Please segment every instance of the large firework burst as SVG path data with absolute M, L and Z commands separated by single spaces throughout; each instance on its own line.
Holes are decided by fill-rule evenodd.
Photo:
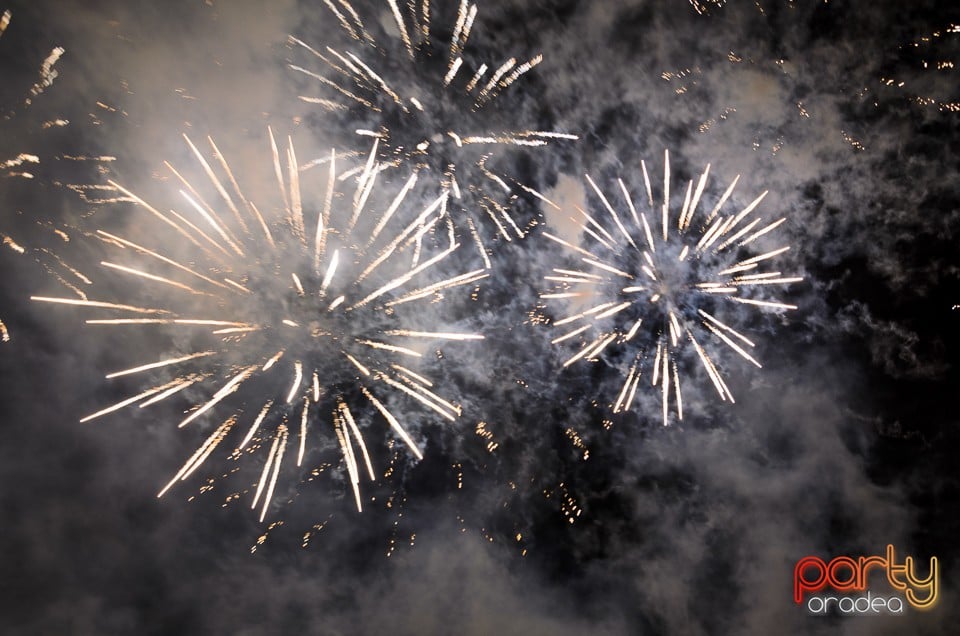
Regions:
M 354 115 L 358 135 L 380 139 L 378 160 L 385 166 L 406 166 L 429 173 L 442 189 L 448 190 L 464 214 L 465 223 L 488 267 L 484 244 L 472 213 L 487 219 L 496 229 L 496 235 L 508 241 L 525 236 L 525 225 L 510 212 L 518 189 L 538 198 L 540 194 L 511 178 L 500 176 L 487 167 L 492 147 L 501 146 L 540 147 L 559 139 L 575 140 L 577 136 L 556 131 L 501 129 L 500 121 L 511 118 L 502 113 L 492 118 L 489 111 L 509 88 L 543 60 L 540 54 L 522 63 L 513 57 L 498 63 L 474 63 L 464 54 L 477 14 L 477 5 L 461 0 L 450 39 L 445 44 L 433 30 L 430 0 L 409 1 L 401 6 L 396 0 L 386 0 L 402 45 L 402 52 L 396 52 L 397 46 L 383 46 L 348 0 L 323 0 L 348 36 L 360 47 L 357 53 L 328 46 L 319 51 L 296 37 L 289 38 L 293 46 L 306 50 L 324 66 L 320 74 L 295 63 L 290 68 L 319 82 L 323 88 L 322 96 L 301 96 L 302 99 L 332 111 L 345 111 Z
M 631 409 L 644 370 L 661 393 L 663 423 L 667 425 L 670 400 L 674 401 L 677 418 L 682 419 L 681 371 L 690 366 L 691 350 L 709 377 L 722 401 L 734 399 L 709 349 L 719 343 L 758 367 L 762 366 L 749 351 L 755 343 L 716 316 L 726 303 L 776 311 L 796 309 L 794 305 L 764 298 L 760 290 L 803 280 L 764 268 L 775 257 L 790 249 L 786 245 L 756 255 L 748 250 L 785 221 L 785 217 L 768 223 L 755 213 L 766 192 L 735 213 L 722 212 L 740 177 L 735 178 L 710 210 L 698 213 L 709 175 L 709 164 L 696 182 L 689 180 L 679 214 L 671 213 L 669 152 L 665 152 L 662 202 L 657 210 L 646 164 L 641 162 L 646 201 L 638 206 L 623 179 L 617 179 L 617 196 L 609 198 L 589 175 L 585 176 L 597 203 L 594 210 L 576 209 L 573 220 L 585 241 L 581 247 L 548 232 L 544 235 L 568 249 L 579 261 L 579 265 L 555 268 L 546 279 L 554 288 L 540 295 L 543 299 L 568 301 L 569 313 L 552 324 L 565 332 L 553 339 L 554 343 L 579 341 L 577 351 L 564 362 L 564 368 L 582 360 L 599 360 L 601 356 L 622 369 L 626 378 L 612 406 L 614 413 Z
M 407 215 L 417 176 L 411 176 L 392 198 L 379 198 L 373 150 L 366 163 L 338 175 L 337 167 L 344 159 L 332 151 L 323 165 L 325 191 L 313 207 L 301 195 L 300 173 L 292 141 L 282 153 L 271 131 L 272 164 L 283 202 L 263 211 L 243 193 L 226 159 L 210 138 L 211 161 L 185 136 L 186 142 L 205 176 L 203 183 L 190 180 L 168 163 L 172 177 L 181 184 L 187 212 L 163 212 L 113 180 L 118 201 L 131 201 L 154 222 L 131 224 L 129 232 L 147 236 L 142 240 L 99 229 L 95 234 L 112 253 L 101 270 L 127 280 L 102 281 L 103 288 L 123 290 L 123 298 L 93 300 L 82 297 L 33 297 L 35 301 L 76 306 L 105 314 L 85 322 L 117 329 L 173 329 L 173 349 L 148 362 L 108 374 L 108 380 L 144 373 L 159 374 L 149 388 L 83 418 L 84 423 L 129 406 L 145 407 L 189 390 L 206 395 L 178 424 L 182 428 L 228 406 L 231 411 L 160 493 L 190 476 L 239 425 L 247 427 L 237 447 L 240 451 L 257 439 L 267 454 L 251 505 L 262 504 L 261 520 L 265 517 L 284 460 L 291 453 L 300 467 L 308 450 L 308 435 L 335 434 L 359 508 L 361 472 L 376 476 L 362 429 L 381 420 L 420 458 L 422 453 L 390 403 L 421 406 L 452 422 L 460 413 L 460 407 L 433 392 L 431 381 L 416 370 L 430 342 L 481 339 L 477 334 L 424 330 L 425 315 L 446 289 L 473 283 L 487 275 L 480 270 L 438 280 L 435 267 L 458 249 L 450 223 L 443 219 L 448 194 L 440 194 L 415 215 Z M 428 254 L 420 239 L 438 228 L 450 241 L 442 250 Z M 340 182 L 356 183 L 351 198 L 336 190 Z M 157 333 L 141 332 L 146 343 Z M 419 302 L 416 316 L 408 312 Z M 130 290 L 131 280 L 142 288 Z

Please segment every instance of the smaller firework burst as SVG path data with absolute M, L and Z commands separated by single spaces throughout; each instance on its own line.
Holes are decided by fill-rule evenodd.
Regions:
M 722 401 L 734 399 L 711 352 L 718 344 L 756 366 L 761 366 L 751 351 L 755 345 L 745 335 L 716 316 L 727 306 L 736 305 L 770 311 L 793 310 L 796 306 L 768 298 L 763 291 L 803 280 L 768 267 L 774 258 L 790 249 L 787 245 L 756 254 L 750 250 L 787 220 L 783 217 L 768 223 L 756 211 L 766 191 L 737 212 L 722 212 L 740 177 L 735 178 L 710 210 L 699 210 L 708 180 L 709 164 L 696 182 L 688 181 L 679 214 L 671 212 L 669 152 L 665 152 L 662 204 L 656 206 L 646 163 L 641 162 L 645 198 L 638 206 L 622 178 L 616 181 L 616 197 L 609 197 L 588 174 L 585 178 L 597 203 L 591 210 L 576 208 L 573 221 L 585 240 L 581 246 L 547 232 L 545 236 L 565 247 L 579 264 L 554 268 L 545 280 L 553 287 L 540 298 L 567 303 L 568 313 L 552 323 L 562 333 L 553 339 L 554 344 L 577 342 L 576 350 L 564 363 L 564 368 L 580 361 L 605 360 L 621 368 L 626 379 L 611 406 L 614 412 L 630 411 L 643 378 L 661 392 L 663 425 L 668 425 L 671 400 L 678 419 L 683 417 L 681 382 L 682 373 L 698 364 L 707 374 Z
M 512 57 L 500 62 L 475 64 L 464 54 L 477 14 L 477 5 L 461 0 L 449 43 L 440 43 L 433 32 L 430 0 L 411 1 L 402 6 L 393 0 L 387 2 L 402 44 L 402 53 L 390 54 L 396 47 L 383 47 L 348 0 L 323 0 L 345 32 L 360 47 L 357 53 L 328 46 L 319 51 L 296 37 L 289 38 L 292 46 L 306 51 L 323 65 L 321 74 L 294 63 L 291 68 L 322 84 L 324 96 L 300 96 L 304 100 L 331 111 L 351 113 L 360 124 L 356 134 L 380 139 L 378 160 L 385 165 L 408 166 L 431 175 L 441 189 L 448 190 L 465 218 L 465 224 L 487 265 L 486 247 L 473 217 L 474 212 L 495 227 L 495 235 L 507 241 L 523 237 L 529 224 L 516 219 L 510 208 L 519 190 L 537 198 L 538 193 L 511 178 L 497 174 L 487 166 L 493 148 L 500 146 L 541 147 L 557 140 L 576 140 L 577 136 L 557 131 L 529 130 L 502 130 L 488 112 L 508 89 L 543 61 L 542 54 L 524 62 Z
M 108 379 L 154 375 L 147 389 L 82 418 L 84 423 L 128 407 L 144 408 L 188 391 L 206 394 L 179 423 L 180 428 L 230 410 L 159 495 L 194 473 L 237 428 L 247 428 L 234 453 L 257 446 L 267 453 L 252 499 L 265 518 L 284 463 L 303 464 L 315 435 L 335 435 L 358 508 L 362 507 L 359 485 L 363 474 L 375 480 L 374 462 L 363 431 L 381 422 L 420 459 L 422 453 L 395 406 L 421 408 L 454 422 L 462 409 L 436 393 L 431 381 L 418 366 L 432 343 L 482 339 L 478 334 L 430 329 L 424 305 L 434 304 L 453 288 L 469 285 L 487 276 L 481 269 L 442 279 L 436 268 L 458 249 L 451 224 L 443 216 L 448 194 L 430 200 L 418 214 L 409 214 L 416 175 L 410 177 L 394 196 L 376 197 L 375 149 L 361 166 L 337 173 L 344 158 L 333 151 L 323 164 L 325 191 L 314 207 L 301 195 L 299 166 L 291 140 L 283 151 L 270 131 L 271 161 L 282 203 L 262 211 L 241 189 L 225 157 L 210 138 L 211 161 L 185 136 L 205 180 L 193 181 L 170 164 L 166 165 L 180 185 L 187 212 L 163 212 L 113 180 L 114 203 L 131 202 L 146 214 L 147 224 L 135 222 L 124 233 L 101 228 L 92 233 L 112 253 L 93 278 L 98 289 L 117 289 L 120 297 L 93 300 L 81 292 L 75 297 L 33 296 L 34 301 L 82 308 L 102 315 L 86 321 L 88 325 L 143 334 L 144 344 L 166 332 L 171 340 L 168 350 L 145 362 L 107 375 Z M 436 254 L 421 245 L 423 236 L 439 227 L 450 243 Z M 351 197 L 337 190 L 341 182 L 356 184 Z M 104 285 L 104 275 L 119 277 Z M 145 239 L 120 234 L 146 234 Z

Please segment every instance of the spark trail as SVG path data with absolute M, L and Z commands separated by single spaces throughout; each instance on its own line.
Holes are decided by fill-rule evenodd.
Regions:
M 429 0 L 413 0 L 404 3 L 386 0 L 403 48 L 383 46 L 348 0 L 323 0 L 357 50 L 339 50 L 328 45 L 319 50 L 291 35 L 291 46 L 303 50 L 322 67 L 321 73 L 291 62 L 290 68 L 322 86 L 320 96 L 300 96 L 302 100 L 331 111 L 350 112 L 359 123 L 356 134 L 379 139 L 378 161 L 383 167 L 402 166 L 425 172 L 452 195 L 451 209 L 455 201 L 475 245 L 489 268 L 485 245 L 474 213 L 491 224 L 494 234 L 507 242 L 525 236 L 527 224 L 516 219 L 510 208 L 520 192 L 543 199 L 540 194 L 512 179 L 495 174 L 487 165 L 494 148 L 512 147 L 540 148 L 558 140 L 576 140 L 578 136 L 557 131 L 489 129 L 496 118 L 484 115 L 497 110 L 498 100 L 542 61 L 542 54 L 525 61 L 514 58 L 476 65 L 465 53 L 477 14 L 477 5 L 463 0 L 459 4 L 449 42 L 441 42 L 433 24 L 441 8 L 432 6 Z M 499 112 L 499 119 L 511 116 Z
M 960 94 L 957 90 L 957 79 L 960 66 L 960 24 L 949 22 L 932 31 L 918 35 L 911 41 L 900 45 L 885 69 L 876 91 L 879 96 L 886 92 L 897 92 L 912 102 L 922 107 L 934 108 L 943 113 L 960 113 Z
M 564 247 L 578 264 L 554 269 L 545 279 L 551 289 L 540 294 L 545 301 L 566 303 L 568 313 L 552 323 L 560 331 L 553 343 L 576 343 L 575 351 L 564 363 L 564 368 L 580 361 L 607 360 L 621 369 L 625 379 L 611 407 L 614 412 L 630 411 L 641 383 L 650 383 L 660 394 L 663 425 L 668 425 L 671 402 L 679 420 L 684 416 L 681 383 L 683 372 L 698 365 L 707 374 L 721 400 L 735 401 L 711 352 L 715 347 L 728 350 L 757 367 L 761 366 L 753 354 L 754 342 L 718 317 L 724 309 L 740 305 L 761 310 L 791 310 L 797 307 L 768 297 L 766 290 L 802 281 L 800 277 L 783 274 L 769 266 L 773 259 L 791 248 L 783 245 L 758 254 L 751 251 L 764 236 L 769 239 L 786 218 L 767 221 L 756 213 L 766 191 L 738 211 L 724 212 L 740 176 L 732 181 L 710 210 L 701 205 L 710 170 L 709 164 L 698 179 L 688 181 L 679 214 L 671 211 L 669 152 L 665 151 L 662 201 L 657 205 L 645 162 L 640 162 L 644 188 L 638 203 L 623 180 L 618 178 L 613 193 L 607 193 L 587 174 L 586 179 L 595 204 L 588 210 L 577 208 L 572 219 L 585 241 L 579 246 L 547 232 L 544 236 Z
M 482 339 L 482 335 L 426 329 L 424 305 L 434 304 L 448 292 L 486 277 L 482 269 L 446 279 L 437 276 L 437 267 L 459 248 L 449 225 L 449 244 L 435 254 L 426 254 L 417 241 L 425 230 L 441 224 L 448 195 L 443 193 L 420 210 L 408 199 L 409 187 L 382 201 L 374 195 L 378 172 L 369 161 L 363 170 L 337 173 L 342 157 L 331 151 L 321 183 L 325 191 L 314 207 L 300 190 L 299 168 L 291 140 L 282 151 L 271 130 L 267 162 L 278 182 L 280 203 L 263 211 L 242 191 L 224 155 L 209 138 L 210 159 L 187 136 L 183 136 L 203 176 L 196 182 L 168 163 L 186 205 L 183 212 L 164 212 L 113 180 L 114 203 L 135 203 L 128 237 L 99 228 L 95 234 L 112 254 L 100 264 L 100 274 L 126 279 L 130 298 L 110 299 L 34 296 L 33 301 L 77 308 L 94 314 L 86 323 L 115 330 L 133 330 L 148 343 L 160 333 L 171 334 L 169 347 L 133 366 L 110 373 L 106 378 L 155 377 L 144 390 L 81 419 L 85 423 L 129 406 L 143 408 L 189 392 L 207 395 L 178 422 L 182 428 L 216 416 L 220 423 L 157 496 L 193 474 L 226 439 L 240 439 L 236 452 L 259 446 L 267 452 L 251 501 L 264 520 L 284 467 L 303 465 L 318 439 L 336 439 L 358 510 L 362 508 L 360 482 L 377 478 L 365 433 L 378 422 L 420 459 L 422 451 L 399 415 L 415 407 L 452 422 L 460 415 L 460 407 L 435 393 L 429 380 L 413 369 L 435 343 Z M 355 183 L 353 195 L 336 191 L 341 182 Z
M 3 106 L 4 111 L 0 115 L 0 134 L 5 134 L 8 140 L 0 156 L 0 178 L 16 178 L 30 180 L 34 179 L 33 169 L 40 161 L 40 156 L 31 152 L 22 152 L 12 155 L 12 140 L 17 139 L 17 133 L 35 123 L 23 121 L 17 117 L 27 111 L 33 100 L 53 84 L 58 75 L 56 65 L 66 50 L 56 45 L 43 60 L 38 71 L 38 78 L 30 87 L 19 109 Z M 5 32 L 13 20 L 13 12 L 7 9 L 0 12 L 0 43 Z M 18 254 L 23 254 L 27 251 L 6 234 L 1 234 L 3 246 L 8 247 Z M 0 317 L 0 342 L 9 342 L 12 338 L 8 329 Z M 41 123 L 40 129 L 64 126 L 68 124 L 66 120 L 58 119 Z M 0 269 L 0 276 L 7 276 L 6 272 Z M 49 268 L 49 264 L 41 262 L 43 266 Z

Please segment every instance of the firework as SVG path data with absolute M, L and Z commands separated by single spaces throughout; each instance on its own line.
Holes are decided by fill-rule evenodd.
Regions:
M 879 80 L 881 85 L 877 90 L 877 94 L 896 91 L 919 106 L 934 108 L 943 113 L 960 113 L 960 96 L 957 92 L 957 68 L 960 63 L 957 59 L 957 54 L 960 49 L 960 24 L 950 23 L 932 31 L 921 34 L 909 42 L 901 44 Z M 860 96 L 866 96 L 866 87 Z
M 486 276 L 482 269 L 438 280 L 436 267 L 459 248 L 444 210 L 449 196 L 445 192 L 428 203 L 411 221 L 397 210 L 414 208 L 409 195 L 417 176 L 411 176 L 396 196 L 382 200 L 383 214 L 373 213 L 378 175 L 372 153 L 362 169 L 337 173 L 344 158 L 332 151 L 323 166 L 325 191 L 313 212 L 300 191 L 300 169 L 290 140 L 283 151 L 270 131 L 272 165 L 282 200 L 273 210 L 261 209 L 243 193 L 226 159 L 209 138 L 213 161 L 184 136 L 205 178 L 194 183 L 168 163 L 167 167 L 180 185 L 187 212 L 161 211 L 119 183 L 110 182 L 118 201 L 133 201 L 139 214 L 129 231 L 148 236 L 146 240 L 98 229 L 95 234 L 113 254 L 101 263 L 101 273 L 121 276 L 141 287 L 127 298 L 33 297 L 33 301 L 73 306 L 98 314 L 85 322 L 115 330 L 171 328 L 175 335 L 175 350 L 105 376 L 109 379 L 155 373 L 157 379 L 143 390 L 81 419 L 84 423 L 127 407 L 144 408 L 189 390 L 207 395 L 178 424 L 182 428 L 222 410 L 231 410 L 159 494 L 193 474 L 215 450 L 244 425 L 237 451 L 250 447 L 256 439 L 267 454 L 251 501 L 264 519 L 283 466 L 293 461 L 301 467 L 312 435 L 336 437 L 358 509 L 362 508 L 359 483 L 376 475 L 364 432 L 368 420 L 384 422 L 419 460 L 421 451 L 390 403 L 421 407 L 451 422 L 460 415 L 460 407 L 435 393 L 430 380 L 415 370 L 430 343 L 481 339 L 482 335 L 422 329 L 423 306 L 411 317 L 410 308 L 435 302 L 452 288 L 472 284 Z M 431 229 L 447 235 L 449 243 L 436 254 L 427 254 L 420 240 Z M 343 182 L 355 184 L 352 197 L 336 189 Z
M 66 50 L 58 46 L 53 48 L 41 63 L 38 79 L 31 85 L 21 105 L 20 110 L 25 110 L 33 103 L 33 99 L 41 94 L 52 85 L 58 75 L 56 65 Z M 40 161 L 40 156 L 29 152 L 19 152 L 14 156 L 0 157 L 0 177 L 10 178 L 33 179 L 34 175 L 31 171 Z M 17 120 L 18 109 L 5 109 L 0 118 L 3 128 L 24 127 L 24 122 Z M 3 245 L 18 254 L 24 254 L 27 250 L 8 236 L 0 234 Z M 13 15 L 10 10 L 4 10 L 0 17 L 0 39 L 12 21 Z M 68 124 L 64 118 L 42 122 L 41 129 L 64 126 Z M 0 342 L 10 342 L 10 331 L 0 318 Z M 49 269 L 49 265 L 38 258 L 42 265 Z M 5 148 L 6 153 L 11 148 Z
M 26 250 L 7 235 L 0 235 L 2 238 L 2 245 L 10 249 L 18 254 L 23 254 Z M 2 319 L 0 319 L 0 342 L 9 342 L 11 338 L 9 331 Z M 4 25 L 1 21 L 0 25 Z
M 712 8 L 721 8 L 726 4 L 726 0 L 688 0 L 691 7 L 695 10 L 697 14 L 702 15 L 709 14 Z
M 40 95 L 53 84 L 59 74 L 56 65 L 66 51 L 63 47 L 55 46 L 42 61 L 38 73 L 38 78 L 29 88 L 27 96 L 23 99 L 22 108 L 27 109 L 33 102 L 34 98 Z M 27 153 L 21 153 L 16 157 L 0 161 L 0 167 L 7 169 L 15 168 L 31 163 L 39 163 L 39 159 L 34 155 Z M 10 10 L 5 10 L 0 16 L 0 39 L 11 23 L 13 15 Z M 62 120 L 53 120 L 44 123 L 42 127 L 47 128 L 65 125 L 69 122 Z M 27 178 L 32 178 L 31 174 L 19 171 L 8 172 L 6 176 L 19 176 Z M 8 121 L 14 118 L 16 111 L 9 110 L 4 114 L 3 119 Z
M 508 241 L 525 236 L 525 229 L 510 211 L 518 189 L 534 197 L 542 197 L 532 189 L 509 178 L 498 176 L 487 165 L 493 148 L 500 146 L 541 147 L 559 139 L 576 140 L 577 136 L 557 131 L 525 130 L 489 130 L 491 118 L 483 116 L 509 88 L 542 62 L 541 54 L 523 62 L 515 58 L 476 65 L 464 54 L 477 14 L 477 5 L 464 0 L 460 2 L 449 42 L 438 42 L 432 27 L 430 0 L 411 1 L 401 5 L 395 0 L 387 1 L 404 50 L 395 56 L 387 54 L 348 0 L 323 0 L 348 37 L 356 43 L 358 53 L 328 46 L 319 51 L 292 35 L 289 41 L 321 64 L 323 71 L 318 73 L 293 63 L 290 68 L 321 84 L 324 96 L 300 96 L 304 100 L 329 110 L 356 113 L 363 123 L 355 133 L 380 140 L 379 159 L 386 166 L 409 166 L 418 171 L 427 171 L 461 208 L 466 207 L 486 218 L 496 229 L 496 235 Z M 486 249 L 473 216 L 464 210 L 467 228 L 488 268 Z M 403 58 L 408 63 L 404 69 L 394 58 Z
M 693 367 L 692 359 L 707 373 L 721 400 L 735 400 L 710 352 L 718 344 L 758 367 L 762 366 L 751 352 L 755 343 L 716 316 L 724 305 L 742 305 L 760 310 L 793 310 L 796 306 L 766 298 L 763 291 L 803 280 L 768 268 L 774 258 L 790 249 L 787 245 L 758 254 L 748 251 L 785 221 L 784 217 L 767 223 L 756 211 L 766 192 L 735 213 L 722 212 L 740 177 L 735 178 L 710 210 L 699 210 L 709 175 L 709 164 L 697 180 L 688 181 L 679 215 L 671 211 L 669 153 L 665 151 L 662 201 L 657 207 L 646 164 L 641 162 L 644 190 L 639 206 L 622 178 L 617 180 L 615 196 L 608 196 L 588 174 L 585 178 L 598 205 L 592 210 L 577 209 L 573 221 L 586 240 L 581 247 L 547 232 L 544 236 L 562 245 L 580 262 L 575 266 L 556 268 L 545 278 L 552 288 L 540 296 L 548 301 L 567 301 L 570 311 L 552 324 L 561 332 L 553 343 L 578 342 L 575 353 L 564 362 L 564 367 L 605 357 L 622 368 L 625 380 L 612 406 L 614 412 L 630 411 L 641 382 L 647 381 L 661 393 L 663 425 L 668 425 L 671 402 L 679 420 L 683 414 L 681 379 L 683 370 Z

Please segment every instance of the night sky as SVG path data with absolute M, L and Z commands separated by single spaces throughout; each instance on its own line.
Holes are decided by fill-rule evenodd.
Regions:
M 0 252 L 0 316 L 11 338 L 0 346 L 0 572 L 0 631 L 6 634 L 957 634 L 960 575 L 960 490 L 957 391 L 960 381 L 960 8 L 948 1 L 482 0 L 463 56 L 465 69 L 543 54 L 543 61 L 478 112 L 441 89 L 456 2 L 432 2 L 433 48 L 411 66 L 386 1 L 355 0 L 356 11 L 380 44 L 378 52 L 351 39 L 322 0 L 24 1 L 0 3 L 12 16 L 0 39 Z M 75 296 L 68 284 L 110 302 L 163 303 L 177 294 L 137 278 L 109 275 L 99 264 L 111 248 L 93 234 L 98 229 L 133 237 L 188 261 L 192 248 L 131 204 L 102 202 L 117 193 L 81 187 L 120 182 L 162 210 L 186 208 L 164 160 L 205 181 L 181 133 L 200 144 L 210 135 L 268 219 L 280 208 L 266 127 L 296 146 L 305 211 L 321 209 L 327 171 L 310 163 L 337 151 L 361 151 L 343 163 L 363 166 L 370 139 L 354 132 L 386 122 L 404 139 L 458 127 L 478 132 L 544 130 L 578 135 L 542 146 L 443 147 L 397 215 L 410 221 L 439 194 L 438 167 L 455 155 L 462 182 L 483 181 L 478 156 L 512 188 L 512 215 L 526 236 L 506 241 L 465 188 L 455 230 L 462 247 L 442 263 L 443 277 L 486 267 L 463 220 L 476 220 L 490 264 L 485 279 L 449 291 L 411 315 L 417 329 L 479 333 L 483 341 L 433 344 L 419 369 L 463 413 L 452 422 L 400 395 L 389 402 L 425 456 L 419 463 L 368 404 L 357 412 L 378 477 L 362 481 L 363 513 L 358 511 L 328 413 L 313 418 L 303 467 L 287 458 L 264 523 L 250 506 L 272 436 L 254 453 L 230 454 L 271 388 L 249 385 L 187 428 L 176 427 L 191 406 L 208 399 L 229 376 L 145 409 L 132 406 L 83 424 L 79 419 L 174 376 L 158 373 L 105 381 L 111 371 L 187 353 L 211 341 L 203 330 L 100 328 L 83 320 L 116 315 L 30 301 L 31 296 Z M 580 348 L 573 342 L 551 344 L 569 307 L 541 300 L 552 268 L 569 266 L 571 255 L 543 233 L 591 245 L 566 219 L 577 205 L 604 215 L 583 175 L 614 197 L 619 176 L 641 201 L 643 160 L 660 197 L 666 149 L 671 158 L 671 211 L 710 163 L 701 209 L 713 204 L 739 174 L 729 207 L 741 209 L 763 192 L 762 216 L 787 220 L 745 256 L 789 244 L 775 268 L 804 281 L 763 290 L 760 296 L 797 306 L 789 312 L 716 304 L 726 321 L 755 341 L 760 370 L 721 345 L 711 349 L 736 402 L 722 401 L 692 352 L 681 358 L 684 418 L 663 426 L 659 389 L 645 375 L 630 413 L 613 413 L 633 344 L 617 345 L 591 361 L 562 366 Z M 942 600 L 930 611 L 873 617 L 813 616 L 792 601 L 793 565 L 804 556 L 881 555 L 889 543 L 921 563 L 940 558 Z M 355 52 L 404 94 L 440 99 L 438 109 L 410 120 L 385 107 L 382 118 L 354 105 L 333 111 L 299 96 L 343 101 L 344 96 L 290 67 L 291 63 L 325 76 L 332 72 L 288 35 L 313 47 Z M 157 494 L 226 417 L 239 409 L 239 426 L 195 473 L 158 499 Z M 386 173 L 369 204 L 383 211 L 407 178 L 404 166 Z M 56 47 L 64 47 L 51 86 L 38 86 L 44 62 Z M 443 249 L 445 228 L 428 235 L 425 251 Z M 559 214 L 518 184 L 526 185 L 565 208 Z M 217 307 L 199 295 L 182 312 Z M 10 166 L 22 152 L 39 159 Z M 354 195 L 345 178 L 340 203 Z M 243 339 L 234 355 L 251 353 Z

